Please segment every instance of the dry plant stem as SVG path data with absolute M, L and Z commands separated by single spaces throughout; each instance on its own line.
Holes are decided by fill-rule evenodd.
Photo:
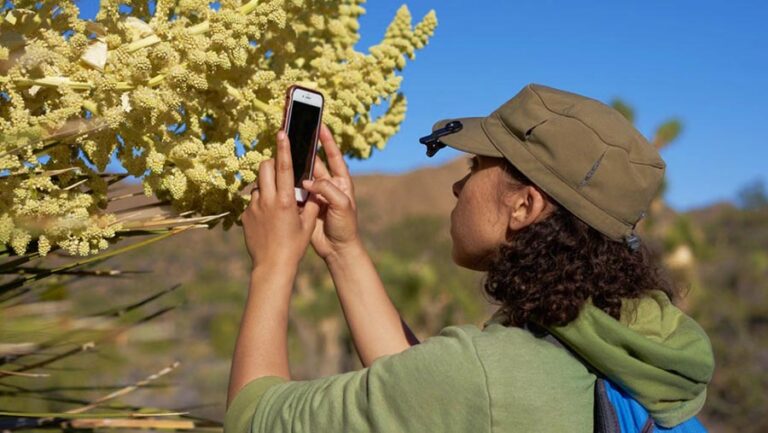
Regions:
M 113 269 L 98 269 L 94 270 L 69 270 L 56 272 L 59 275 L 79 275 L 100 276 L 104 277 L 109 276 L 117 276 L 141 273 L 149 273 L 152 271 L 125 271 Z M 18 267 L 9 272 L 0 272 L 0 274 L 15 274 L 19 275 L 32 274 L 38 274 L 43 273 L 50 274 L 50 269 L 39 267 Z
M 12 376 L 33 377 L 49 377 L 50 375 L 51 374 L 45 373 L 24 373 L 12 371 L 4 370 L 0 370 L 0 374 L 8 376 Z
M 95 346 L 95 340 L 79 345 L 81 346 L 63 353 L 43 360 L 33 364 L 22 367 L 14 372 L 22 372 L 47 365 L 59 360 L 76 354 L 84 351 L 93 349 Z M 96 340 L 96 341 L 101 342 L 114 337 L 127 331 L 135 326 L 139 325 L 156 318 L 174 309 L 176 307 L 167 307 L 146 316 L 126 326 L 120 327 L 108 332 Z M 0 379 L 6 375 L 0 373 Z
M 167 294 L 177 289 L 182 284 L 178 283 L 168 288 L 160 291 L 131 304 L 113 308 L 91 315 L 90 317 L 108 316 L 117 317 L 121 316 L 127 313 Z
M 93 349 L 95 346 L 95 342 L 91 341 L 83 344 L 79 347 L 63 353 L 59 355 L 49 358 L 39 362 L 28 365 L 13 371 L 17 373 L 41 367 L 64 358 L 78 353 Z M 0 373 L 0 378 L 4 377 L 10 374 Z
M 77 419 L 92 419 L 97 418 L 101 419 L 114 418 L 122 418 L 128 416 L 134 418 L 139 418 L 161 416 L 183 416 L 188 412 L 164 412 L 152 413 L 138 412 L 134 413 L 118 412 L 104 412 L 89 414 L 70 414 L 62 412 L 14 412 L 0 411 L 0 416 L 28 417 L 39 418 L 45 417 L 50 418 Z M 185 416 L 188 418 L 210 421 L 204 418 Z M 55 399 L 49 400 L 65 402 L 69 400 Z M 143 408 L 132 407 L 134 410 Z
M 148 420 L 117 418 L 112 418 L 108 419 L 78 419 L 67 422 L 72 428 L 81 429 L 111 428 L 118 429 L 139 429 L 143 430 L 147 429 L 190 430 L 195 428 L 195 424 L 191 421 L 175 420 Z
M 148 228 L 154 228 L 158 227 L 163 228 L 167 228 L 171 227 L 175 224 L 182 224 L 187 226 L 192 222 L 196 222 L 205 223 L 228 214 L 228 212 L 220 215 L 207 216 L 192 218 L 174 218 L 155 221 L 138 221 L 128 222 L 123 225 L 123 229 Z M 204 224 L 198 224 L 197 227 L 208 227 Z
M 10 172 L 7 176 L 33 175 L 33 177 L 42 177 L 40 178 L 50 177 L 61 174 L 66 172 L 75 170 L 76 171 L 81 170 L 77 167 L 71 167 L 55 170 L 37 170 L 29 172 L 30 171 L 24 171 Z
M 38 280 L 52 274 L 54 274 L 76 267 L 93 262 L 102 261 L 112 256 L 136 249 L 148 244 L 158 241 L 165 238 L 182 232 L 190 228 L 190 226 L 183 226 L 185 227 L 172 228 L 166 233 L 131 245 L 94 256 L 90 258 L 78 261 L 55 268 L 53 268 L 45 272 L 27 276 L 19 279 L 21 281 L 14 284 L 22 284 L 27 281 Z M 19 265 L 18 261 L 25 259 L 26 262 L 30 258 L 24 257 L 8 263 L 0 265 L 0 270 L 7 268 L 12 268 Z M 0 286 L 0 294 L 4 293 L 3 286 Z
M 136 326 L 147 322 L 160 316 L 173 309 L 173 307 L 168 307 L 143 317 L 128 325 L 116 329 L 108 333 L 96 341 L 101 342 L 115 337 Z M 19 355 L 12 359 L 16 362 L 32 353 L 39 354 L 45 350 L 55 346 L 78 332 L 79 331 L 69 331 L 50 340 L 38 344 L 34 351 Z M 109 310 L 93 316 L 120 316 L 125 313 L 139 307 L 156 298 L 177 288 L 179 286 L 174 286 L 158 294 L 153 295 L 148 298 L 123 308 Z M 57 355 L 52 358 L 47 359 L 40 362 L 43 366 L 62 358 Z M 10 361 L 6 360 L 0 360 L 0 366 Z M 16 370 L 16 372 L 20 371 L 29 370 L 29 368 Z
M 141 192 L 137 192 L 119 195 L 108 198 L 109 202 L 121 200 L 133 197 L 139 196 L 143 196 L 145 194 L 144 193 L 140 191 Z M 180 214 L 180 216 L 184 216 L 182 215 Z
M 66 411 L 66 413 L 81 413 L 97 407 L 103 403 L 113 399 L 127 394 L 169 373 L 175 369 L 180 365 L 180 361 L 175 361 L 169 366 L 164 368 L 158 372 L 149 376 L 145 379 L 134 384 L 123 388 L 100 398 L 87 405 Z
M 130 393 L 164 376 L 177 368 L 180 364 L 177 360 L 174 363 L 151 375 L 145 379 L 110 393 L 84 406 L 69 410 L 63 413 L 70 414 L 76 414 L 85 412 L 100 406 L 104 403 Z M 114 420 L 86 420 L 95 425 L 101 425 L 95 421 L 103 422 L 101 426 L 115 426 L 109 423 Z M 53 421 L 55 417 L 39 418 L 38 423 L 42 424 Z M 194 428 L 194 423 L 190 421 L 169 421 L 172 423 L 184 423 L 184 425 L 193 425 L 187 428 Z M 175 412 L 167 415 L 186 415 L 188 412 Z M 147 420 L 147 425 L 151 425 L 156 420 Z M 158 416 L 158 414 L 151 414 L 150 416 Z M 87 421 L 84 425 L 88 424 Z
M 80 419 L 87 420 L 110 418 L 113 419 L 125 419 L 125 417 L 139 418 L 177 416 L 193 420 L 201 421 L 207 425 L 216 425 L 221 423 L 208 419 L 189 415 L 189 412 L 182 409 L 173 411 L 145 412 L 150 410 L 160 410 L 153 407 L 143 407 L 121 404 L 115 406 L 108 404 L 98 404 L 105 409 L 111 410 L 126 409 L 134 412 L 103 412 L 87 414 L 64 412 L 60 413 L 40 412 L 10 412 L 0 411 L 0 416 L 47 418 Z M 84 400 L 68 398 L 58 398 L 49 396 L 42 399 L 48 401 L 54 401 L 64 403 L 74 403 L 86 404 L 90 403 Z M 25 393 L 33 393 L 34 390 L 27 388 L 9 384 L 5 384 L 6 387 Z M 144 412 L 135 412 L 141 410 Z

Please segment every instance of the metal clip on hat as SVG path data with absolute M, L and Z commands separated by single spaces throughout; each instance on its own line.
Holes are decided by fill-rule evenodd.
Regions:
M 435 154 L 442 148 L 447 145 L 440 141 L 440 137 L 460 131 L 464 127 L 460 121 L 451 121 L 444 127 L 433 131 L 430 135 L 419 138 L 420 143 L 427 145 L 427 156 L 431 157 Z

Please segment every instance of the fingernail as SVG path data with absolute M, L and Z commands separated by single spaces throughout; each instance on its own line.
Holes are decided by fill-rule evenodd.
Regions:
M 280 130 L 277 135 L 278 140 L 283 141 L 285 140 L 286 135 L 284 131 L 282 130 Z

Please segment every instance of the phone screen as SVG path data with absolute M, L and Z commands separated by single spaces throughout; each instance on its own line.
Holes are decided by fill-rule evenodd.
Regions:
M 301 187 L 301 180 L 310 178 L 308 171 L 311 166 L 311 162 L 310 158 L 313 157 L 313 147 L 316 143 L 315 132 L 319 123 L 320 107 L 307 104 L 293 100 L 288 128 L 288 136 L 290 141 L 295 185 L 297 187 Z

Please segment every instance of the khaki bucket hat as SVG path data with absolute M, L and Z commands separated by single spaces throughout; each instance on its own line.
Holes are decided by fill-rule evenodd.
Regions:
M 441 148 L 447 146 L 469 153 L 486 156 L 504 158 L 560 204 L 586 223 L 613 240 L 627 242 L 632 249 L 638 248 L 639 241 L 634 231 L 637 222 L 644 217 L 651 202 L 661 185 L 666 165 L 655 147 L 647 141 L 621 113 L 600 101 L 573 93 L 538 84 L 531 83 L 486 117 L 470 117 L 441 120 L 434 124 L 431 134 L 420 139 L 427 147 L 427 154 L 430 158 Z

